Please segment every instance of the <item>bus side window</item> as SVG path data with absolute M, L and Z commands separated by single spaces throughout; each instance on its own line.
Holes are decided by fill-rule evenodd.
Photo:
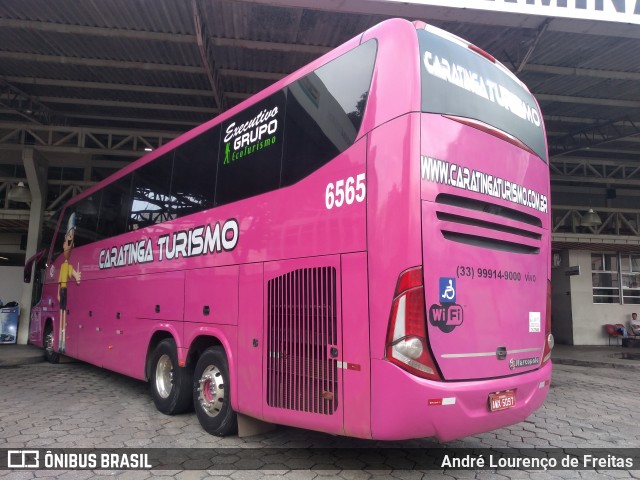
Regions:
M 217 155 L 220 138 L 221 127 L 217 126 L 200 134 L 177 148 L 175 152 L 173 177 L 171 189 L 171 201 L 174 202 L 173 209 L 178 217 L 194 213 L 214 207 L 215 190 L 217 170 Z
M 52 260 L 53 262 L 63 251 L 63 245 L 67 227 L 70 216 L 72 212 L 71 208 L 66 208 L 63 213 L 59 228 L 57 232 L 54 237 L 54 242 Z
M 221 124 L 222 130 L 218 160 L 216 194 L 216 205 L 222 205 L 278 189 L 280 184 L 283 133 L 285 129 L 284 116 L 286 96 L 282 91 L 278 91 L 265 99 L 249 107 Z
M 133 183 L 131 201 L 130 214 L 127 227 L 127 231 L 135 230 L 174 219 L 175 215 L 171 207 L 173 203 L 170 197 L 174 152 L 171 151 L 139 168 L 133 172 Z
M 376 42 L 372 40 L 359 46 L 293 83 L 287 89 L 287 109 L 283 161 L 282 186 L 291 185 L 315 171 L 352 145 L 357 137 L 362 120 L 371 82 L 377 46 Z
M 124 233 L 126 228 L 129 211 L 131 204 L 131 188 L 132 174 L 129 174 L 108 185 L 103 189 L 98 222 L 97 232 L 98 238 L 107 238 Z
M 97 235 L 97 228 L 99 216 L 99 211 L 102 192 L 99 191 L 81 200 L 76 204 L 71 207 L 75 209 L 76 215 L 76 230 L 74 240 L 75 246 L 82 246 L 93 242 L 99 239 Z

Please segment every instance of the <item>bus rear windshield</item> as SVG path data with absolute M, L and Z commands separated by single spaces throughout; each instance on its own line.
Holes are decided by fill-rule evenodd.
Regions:
M 422 102 L 421 106 L 423 112 L 446 114 L 479 120 L 513 136 L 525 144 L 546 162 L 547 160 L 542 117 L 532 96 L 517 81 L 495 64 L 462 44 L 427 30 L 418 30 L 421 65 Z

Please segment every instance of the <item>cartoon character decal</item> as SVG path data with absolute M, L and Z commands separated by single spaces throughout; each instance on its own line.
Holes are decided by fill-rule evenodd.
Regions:
M 74 279 L 79 286 L 81 278 L 81 273 L 78 266 L 78 271 L 74 269 L 69 261 L 74 245 L 74 241 L 76 225 L 76 216 L 73 212 L 69 219 L 66 234 L 64 238 L 63 249 L 64 262 L 60 265 L 58 288 L 58 298 L 60 305 L 60 332 L 58 349 L 60 353 L 65 353 L 66 341 L 66 328 L 67 306 L 67 284 L 70 279 Z

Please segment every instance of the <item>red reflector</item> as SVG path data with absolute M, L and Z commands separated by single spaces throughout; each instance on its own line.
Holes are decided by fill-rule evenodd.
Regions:
M 468 47 L 471 50 L 486 58 L 493 63 L 496 63 L 496 58 L 491 55 L 485 51 L 478 47 L 472 44 L 469 44 Z

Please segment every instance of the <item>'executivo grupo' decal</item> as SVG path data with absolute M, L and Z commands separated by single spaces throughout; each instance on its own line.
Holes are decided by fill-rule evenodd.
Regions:
M 100 250 L 99 265 L 100 270 L 149 263 L 157 260 L 158 262 L 175 260 L 181 257 L 186 258 L 203 255 L 232 251 L 237 245 L 239 238 L 239 228 L 238 221 L 234 218 L 221 222 L 199 226 L 188 230 L 182 230 L 159 236 L 156 243 L 158 253 L 154 253 L 153 238 L 142 238 L 139 240 Z

